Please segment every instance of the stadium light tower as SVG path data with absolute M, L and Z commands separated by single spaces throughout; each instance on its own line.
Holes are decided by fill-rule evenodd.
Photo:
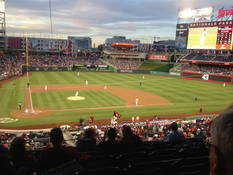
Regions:
M 0 50 L 5 50 L 6 48 L 6 29 L 5 14 L 5 0 L 0 0 Z
M 53 37 L 53 27 L 52 14 L 52 4 L 51 0 L 49 0 L 49 5 L 50 19 L 50 27 L 51 37 Z

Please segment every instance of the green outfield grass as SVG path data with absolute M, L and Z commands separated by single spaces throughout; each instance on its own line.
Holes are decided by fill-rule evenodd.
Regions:
M 152 71 L 165 72 L 169 72 L 169 71 L 173 66 L 173 64 L 162 63 L 156 62 L 146 62 L 142 64 L 138 69 L 139 70 L 148 70 Z
M 138 89 L 159 95 L 171 101 L 174 105 L 164 106 L 156 106 L 138 107 L 117 109 L 124 117 L 128 117 L 137 115 L 144 116 L 170 114 L 178 114 L 198 112 L 199 107 L 202 105 L 204 112 L 223 110 L 233 102 L 233 85 L 228 85 L 225 87 L 219 83 L 204 82 L 200 81 L 188 80 L 178 78 L 154 75 L 144 75 L 145 79 L 142 79 L 143 74 L 130 74 L 108 73 L 84 72 L 80 72 L 79 78 L 75 72 L 34 72 L 30 77 L 31 85 L 65 84 L 84 84 L 87 79 L 89 84 L 121 86 L 122 87 L 134 89 Z M 24 126 L 48 124 L 79 121 L 80 118 L 84 118 L 89 119 L 90 113 L 94 113 L 96 119 L 104 119 L 112 117 L 113 109 L 101 109 L 97 110 L 89 110 L 66 112 L 57 112 L 45 117 L 26 119 L 19 119 L 16 123 L 0 124 L 0 126 Z M 16 109 L 19 102 L 24 102 L 24 89 L 26 85 L 26 77 L 24 77 L 4 84 L 0 88 L 0 92 L 1 96 L 0 101 L 0 118 L 11 117 L 10 111 Z M 32 93 L 34 106 L 55 109 L 63 109 L 76 108 L 76 104 L 63 99 L 67 96 L 75 94 L 75 91 L 49 91 L 45 93 Z M 108 93 L 91 90 L 84 90 L 80 93 L 97 99 L 93 100 L 89 99 L 82 102 L 82 107 L 116 106 L 123 105 L 124 101 L 118 97 Z M 199 98 L 197 102 L 193 101 L 195 97 Z M 142 81 L 142 87 L 138 86 L 140 81 Z

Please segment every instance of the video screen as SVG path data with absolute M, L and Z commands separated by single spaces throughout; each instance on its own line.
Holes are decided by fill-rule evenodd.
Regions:
M 187 47 L 189 49 L 216 49 L 216 43 L 217 39 L 218 27 L 204 27 L 202 28 L 189 28 L 188 42 Z

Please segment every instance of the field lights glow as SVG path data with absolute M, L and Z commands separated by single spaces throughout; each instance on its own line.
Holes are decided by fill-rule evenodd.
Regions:
M 0 12 L 5 12 L 5 0 L 0 0 Z
M 179 10 L 178 18 L 183 19 L 187 19 L 201 17 L 207 17 L 212 16 L 213 12 L 213 8 L 211 7 L 207 7 L 209 8 L 195 9 L 189 9 L 191 8 L 184 9 L 180 11 Z
M 185 9 L 179 12 L 179 18 L 184 18 L 185 19 L 192 18 L 193 14 L 194 16 L 195 14 L 194 10 L 190 9 Z

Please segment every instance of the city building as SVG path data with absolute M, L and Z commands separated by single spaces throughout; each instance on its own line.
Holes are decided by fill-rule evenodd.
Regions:
M 41 52 L 60 52 L 64 53 L 71 52 L 70 47 L 71 49 L 70 42 L 66 39 L 59 39 L 45 38 L 41 38 L 29 37 L 28 40 L 28 47 L 30 51 Z M 9 36 L 8 38 L 7 36 L 7 48 L 8 50 L 21 51 L 25 51 L 26 45 L 26 41 L 25 37 L 13 37 Z

